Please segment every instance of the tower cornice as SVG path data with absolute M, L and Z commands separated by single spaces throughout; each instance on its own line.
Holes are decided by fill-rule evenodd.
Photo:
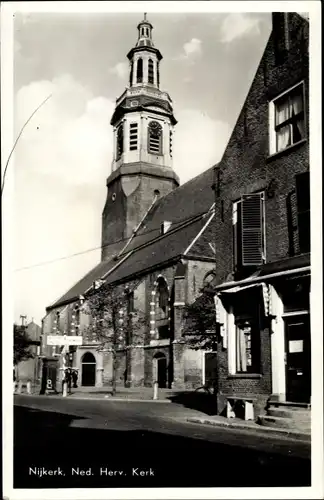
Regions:
M 163 58 L 162 54 L 161 53 L 157 48 L 149 46 L 140 46 L 136 47 L 133 47 L 129 52 L 127 55 L 127 58 L 131 61 L 135 53 L 142 52 L 149 52 L 154 53 L 157 57 L 157 58 L 160 62 Z
M 141 175 L 158 178 L 173 180 L 179 187 L 180 181 L 178 175 L 171 168 L 167 168 L 153 165 L 149 163 L 141 162 L 136 162 L 123 165 L 116 170 L 111 173 L 107 179 L 106 183 L 107 187 L 114 181 L 124 176 L 137 176 Z

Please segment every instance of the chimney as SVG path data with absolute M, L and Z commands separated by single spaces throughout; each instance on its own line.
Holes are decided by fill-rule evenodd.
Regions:
M 289 34 L 289 13 L 285 12 L 272 12 L 272 31 L 274 43 L 275 56 L 276 60 L 276 64 L 281 64 L 285 59 L 289 50 L 290 39 Z

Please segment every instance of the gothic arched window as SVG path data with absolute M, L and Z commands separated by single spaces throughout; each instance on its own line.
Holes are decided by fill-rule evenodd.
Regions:
M 148 131 L 148 147 L 149 153 L 154 154 L 162 154 L 162 125 L 155 121 L 151 121 L 149 124 Z
M 148 62 L 148 83 L 154 84 L 154 64 L 152 59 L 149 59 Z
M 143 61 L 140 57 L 137 62 L 137 83 L 142 83 L 143 79 Z
M 162 278 L 157 279 L 156 296 L 156 314 L 155 319 L 158 320 L 167 319 L 169 314 L 169 292 L 168 287 L 166 281 Z
M 158 333 L 158 339 L 165 339 L 170 337 L 170 321 L 169 314 L 170 316 L 169 305 L 169 290 L 166 282 L 164 278 L 160 276 L 156 283 L 155 292 L 155 327 Z
M 120 158 L 123 152 L 123 141 L 124 137 L 123 130 L 123 125 L 120 125 L 117 132 L 117 160 Z

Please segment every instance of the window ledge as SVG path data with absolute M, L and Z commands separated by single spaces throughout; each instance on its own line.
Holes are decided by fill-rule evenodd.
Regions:
M 266 159 L 267 162 L 271 162 L 271 161 L 276 159 L 284 155 L 289 153 L 294 150 L 299 148 L 301 146 L 307 142 L 307 138 L 305 138 L 300 141 L 280 151 L 274 153 L 268 156 Z
M 228 375 L 227 379 L 241 379 L 239 378 L 248 379 L 258 379 L 262 378 L 262 374 L 254 373 L 240 373 L 238 374 L 234 374 Z

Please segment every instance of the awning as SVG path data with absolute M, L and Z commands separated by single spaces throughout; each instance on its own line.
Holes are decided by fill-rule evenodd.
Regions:
M 249 285 L 243 286 L 239 286 L 233 287 L 226 289 L 221 290 L 217 292 L 218 294 L 229 293 L 235 293 L 251 288 L 255 287 L 262 286 L 262 283 L 254 283 Z

